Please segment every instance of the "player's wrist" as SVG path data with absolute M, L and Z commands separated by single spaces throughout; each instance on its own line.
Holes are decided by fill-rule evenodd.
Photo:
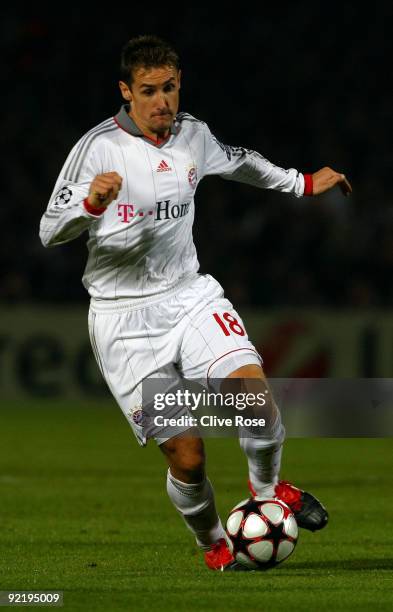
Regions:
M 99 216 L 103 214 L 105 211 L 107 207 L 105 205 L 104 207 L 100 206 L 95 206 L 90 203 L 88 197 L 86 197 L 83 202 L 84 207 L 87 212 L 95 216 Z
M 308 173 L 303 175 L 304 177 L 304 191 L 303 195 L 306 196 L 312 196 L 313 194 L 313 175 Z

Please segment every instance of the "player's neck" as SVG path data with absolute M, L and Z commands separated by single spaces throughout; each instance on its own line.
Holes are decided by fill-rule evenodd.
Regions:
M 144 135 L 144 136 L 157 143 L 162 142 L 160 141 L 166 140 L 170 132 L 170 128 L 160 133 L 153 132 L 146 126 L 143 123 L 139 118 L 135 117 L 131 109 L 131 111 L 128 114 L 134 122 Z

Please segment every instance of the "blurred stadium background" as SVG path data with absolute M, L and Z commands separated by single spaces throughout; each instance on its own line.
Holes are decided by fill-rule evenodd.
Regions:
M 72 5 L 61 19 L 56 9 L 8 8 L 0 22 L 4 80 L 9 86 L 3 91 L 1 125 L 6 151 L 3 160 L 3 235 L 0 246 L 2 268 L 0 290 L 2 321 L 11 317 L 3 331 L 2 364 L 12 369 L 20 387 L 30 367 L 31 391 L 64 394 L 66 385 L 33 384 L 41 359 L 49 378 L 51 369 L 72 368 L 66 343 L 71 341 L 66 322 L 85 317 L 88 299 L 80 281 L 86 257 L 85 239 L 48 251 L 42 248 L 38 238 L 38 224 L 63 161 L 76 140 L 91 127 L 117 111 L 122 101 L 117 86 L 119 49 L 128 38 L 145 30 L 167 36 L 179 50 L 184 68 L 181 108 L 206 121 L 222 141 L 255 149 L 279 165 L 311 172 L 327 164 L 346 173 L 354 188 L 353 197 L 345 200 L 337 190 L 316 201 L 292 198 L 211 177 L 202 182 L 197 194 L 195 235 L 202 271 L 216 276 L 246 322 L 254 318 L 249 333 L 264 352 L 268 373 L 274 375 L 390 376 L 393 345 L 390 325 L 393 296 L 391 280 L 393 269 L 393 219 L 391 169 L 393 165 L 391 95 L 388 84 L 391 58 L 388 23 L 392 24 L 392 3 L 380 1 L 371 13 L 364 13 L 353 3 L 325 6 L 300 2 L 292 7 L 265 6 L 254 15 L 196 11 L 191 7 L 146 16 L 126 8 L 122 19 L 106 14 L 104 30 L 100 12 Z M 86 339 L 84 323 L 73 339 L 77 355 Z M 1 383 L 10 383 L 8 374 Z
M 22 387 L 29 393 L 51 395 L 69 393 L 64 371 L 73 369 L 73 378 L 83 377 L 77 364 L 87 358 L 85 316 L 89 299 L 80 281 L 86 258 L 85 238 L 47 252 L 38 239 L 38 224 L 59 171 L 71 147 L 85 131 L 117 111 L 122 101 L 117 88 L 119 51 L 129 37 L 147 31 L 166 36 L 176 46 L 182 59 L 183 85 L 180 108 L 206 121 L 222 141 L 255 149 L 279 165 L 312 172 L 326 164 L 346 173 L 354 188 L 353 196 L 345 200 L 337 189 L 315 202 L 260 190 L 212 177 L 202 182 L 196 197 L 195 237 L 202 271 L 217 277 L 247 324 L 252 338 L 264 353 L 268 374 L 277 376 L 391 376 L 393 342 L 391 326 L 393 255 L 393 219 L 391 169 L 393 165 L 391 96 L 388 84 L 391 58 L 388 23 L 392 23 L 391 2 L 380 2 L 371 14 L 362 12 L 354 3 L 324 6 L 300 2 L 295 7 L 265 6 L 252 15 L 245 13 L 233 15 L 187 7 L 145 15 L 126 8 L 122 16 L 105 15 L 86 7 L 70 7 L 61 19 L 54 9 L 10 8 L 3 12 L 0 26 L 4 81 L 8 84 L 2 95 L 1 128 L 7 153 L 3 157 L 3 236 L 0 244 L 1 262 L 0 299 L 2 314 L 2 341 L 3 385 Z M 87 382 L 79 380 L 80 391 L 91 393 Z
M 49 251 L 40 246 L 38 225 L 61 166 L 72 145 L 92 126 L 116 113 L 122 101 L 117 86 L 120 48 L 129 37 L 148 32 L 164 36 L 176 46 L 182 60 L 183 78 L 180 109 L 206 121 L 220 141 L 257 150 L 278 165 L 311 173 L 326 164 L 346 173 L 355 191 L 347 200 L 337 190 L 317 200 L 298 199 L 212 178 L 203 180 L 196 195 L 195 238 L 202 270 L 218 278 L 247 325 L 249 335 L 263 355 L 269 376 L 300 377 L 391 377 L 393 360 L 393 249 L 392 154 L 391 37 L 393 14 L 391 2 L 377 2 L 363 12 L 357 3 L 314 3 L 301 1 L 291 5 L 272 3 L 236 13 L 191 5 L 167 5 L 145 11 L 124 7 L 108 11 L 81 5 L 40 9 L 38 4 L 3 8 L 0 22 L 3 87 L 0 120 L 3 137 L 2 221 L 0 295 L 2 430 L 6 440 L 2 486 L 6 488 L 9 554 L 4 577 L 9 577 L 0 588 L 59 584 L 55 578 L 33 580 L 33 566 L 41 567 L 36 557 L 17 574 L 14 553 L 26 554 L 23 543 L 16 550 L 12 543 L 30 538 L 22 507 L 29 503 L 30 495 L 12 502 L 12 482 L 30 478 L 26 465 L 50 488 L 55 478 L 60 496 L 68 464 L 69 438 L 61 449 L 61 423 L 80 418 L 80 436 L 93 414 L 80 415 L 73 407 L 109 405 L 114 416 L 94 411 L 96 421 L 103 418 L 95 443 L 105 444 L 111 430 L 121 445 L 117 422 L 122 419 L 101 380 L 90 349 L 87 333 L 88 297 L 80 282 L 86 258 L 85 238 Z M 376 471 L 382 479 L 392 445 L 386 439 Z M 122 421 L 124 432 L 136 461 L 141 462 L 140 453 L 126 423 Z M 317 494 L 322 480 L 302 466 L 302 472 Z M 340 465 L 330 475 L 330 504 L 334 503 Z M 370 471 L 367 494 L 379 494 L 380 483 Z M 104 446 L 101 468 L 108 463 L 117 441 Z M 361 463 L 351 491 L 352 500 L 363 483 Z M 45 461 L 50 465 L 52 453 L 58 455 L 59 470 L 45 472 Z M 40 499 L 32 510 L 41 536 Z M 51 431 L 55 433 L 52 452 L 42 450 Z M 86 459 L 85 440 L 78 447 L 81 469 Z M 189 541 L 173 514 L 174 533 Z M 288 446 L 288 458 L 296 468 L 295 447 Z M 299 565 L 299 572 L 316 571 L 308 562 Z M 375 560 L 372 570 L 391 569 Z M 339 490 L 344 500 L 350 475 Z M 320 461 L 329 463 L 329 446 Z M 315 445 L 304 456 L 313 460 Z M 126 502 L 138 508 L 137 498 Z M 336 499 L 337 513 L 344 508 Z M 49 415 L 55 411 L 52 430 Z M 391 491 L 386 480 L 384 496 Z M 91 499 L 100 488 L 100 477 Z M 323 560 L 327 549 L 317 552 Z M 136 478 L 130 467 L 127 477 Z M 378 558 L 388 553 L 375 551 Z

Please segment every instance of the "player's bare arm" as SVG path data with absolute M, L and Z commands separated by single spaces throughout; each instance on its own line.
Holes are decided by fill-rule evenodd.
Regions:
M 313 182 L 313 195 L 320 195 L 338 185 L 344 195 L 348 196 L 352 193 L 352 189 L 351 185 L 344 174 L 335 171 L 329 167 L 325 167 L 312 174 Z
M 112 201 L 116 199 L 122 185 L 122 177 L 116 172 L 108 172 L 96 176 L 92 182 L 89 191 L 88 201 L 91 206 L 97 208 L 103 208 L 108 206 Z

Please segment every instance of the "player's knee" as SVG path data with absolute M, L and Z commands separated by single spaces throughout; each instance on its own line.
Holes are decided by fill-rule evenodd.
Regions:
M 204 479 L 204 457 L 198 454 L 191 454 L 186 457 L 182 457 L 176 465 L 178 470 L 182 473 L 185 481 L 194 482 L 198 482 Z
M 231 372 L 226 378 L 240 378 L 245 379 L 249 378 L 256 379 L 265 379 L 264 373 L 262 367 L 256 364 L 246 364 Z
M 242 367 L 235 371 L 222 382 L 221 391 L 224 394 L 229 394 L 236 397 L 236 406 L 240 402 L 243 410 L 246 409 L 243 416 L 252 418 L 256 417 L 264 421 L 264 425 L 259 428 L 253 428 L 253 433 L 264 437 L 271 438 L 280 423 L 280 412 L 262 369 L 258 365 L 250 364 Z
M 249 365 L 238 369 L 221 382 L 221 392 L 224 394 L 230 393 L 238 397 L 238 399 L 243 401 L 247 398 L 247 407 L 253 408 L 258 412 L 262 412 L 270 418 L 274 420 L 279 413 L 278 408 L 271 390 L 260 366 Z M 262 375 L 257 376 L 258 372 Z
M 205 455 L 203 441 L 199 438 L 190 437 L 188 438 L 172 438 L 160 446 L 160 448 L 167 458 L 172 475 L 182 481 L 187 482 L 199 482 L 204 479 L 205 459 Z

